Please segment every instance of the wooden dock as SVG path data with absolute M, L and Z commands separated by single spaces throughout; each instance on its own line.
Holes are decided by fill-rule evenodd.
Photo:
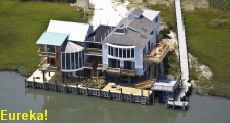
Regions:
M 94 96 L 103 98 L 111 100 L 117 100 L 125 102 L 137 103 L 142 104 L 149 105 L 153 103 L 153 97 L 152 93 L 145 91 L 141 91 L 138 93 L 128 93 L 122 92 L 122 88 L 120 91 L 109 90 L 107 89 L 103 89 L 89 88 L 83 87 L 80 85 L 74 86 L 76 85 L 69 85 L 65 83 L 61 84 L 62 83 L 51 83 L 45 82 L 41 83 L 41 82 L 30 81 L 27 79 L 25 79 L 25 87 L 30 88 L 39 89 L 43 89 L 45 90 L 59 92 L 76 94 L 77 95 Z

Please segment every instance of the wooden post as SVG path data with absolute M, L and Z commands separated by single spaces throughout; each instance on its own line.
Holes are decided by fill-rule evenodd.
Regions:
M 76 94 L 78 94 L 78 83 L 77 81 L 76 88 Z
M 57 81 L 55 79 L 55 91 L 58 92 L 57 85 Z
M 48 71 L 48 74 L 50 78 L 50 71 Z
M 27 85 L 27 80 L 25 78 L 25 87 L 29 87 Z
M 120 100 L 123 101 L 123 96 L 122 87 L 121 89 Z
M 67 84 L 66 82 L 65 85 L 65 92 L 68 93 Z
M 62 72 L 62 83 L 64 83 L 64 72 Z
M 133 103 L 133 96 L 131 92 L 131 103 Z
M 89 96 L 89 90 L 87 86 L 87 96 Z
M 43 83 L 45 80 L 45 75 L 43 74 L 45 74 L 43 69 L 42 71 L 43 79 Z
M 109 89 L 109 92 L 108 97 L 109 95 L 109 100 L 111 100 L 111 93 Z

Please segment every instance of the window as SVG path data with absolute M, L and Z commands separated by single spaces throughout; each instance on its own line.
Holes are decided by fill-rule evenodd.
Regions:
M 134 48 L 131 48 L 131 57 L 134 58 Z
M 79 52 L 79 67 L 82 67 L 82 52 Z
M 65 53 L 62 53 L 62 69 L 65 69 Z
M 66 69 L 70 69 L 70 53 L 66 53 Z
M 124 68 L 127 69 L 131 69 L 131 70 L 135 69 L 135 63 L 131 61 L 124 61 Z
M 71 53 L 71 68 L 73 69 L 77 68 L 75 66 L 75 60 L 74 53 Z
M 115 48 L 115 56 L 118 57 L 118 48 Z
M 123 49 L 123 58 L 126 58 L 126 49 Z
M 109 48 L 111 49 L 111 55 L 114 56 L 113 51 L 114 48 L 113 47 Z
M 79 59 L 78 56 L 78 52 L 75 53 L 75 57 L 76 61 L 75 59 L 76 68 L 79 68 L 78 62 L 79 64 L 78 59 Z
M 109 55 L 111 55 L 111 48 L 112 47 L 108 46 Z
M 119 57 L 122 58 L 122 50 L 123 49 L 119 48 Z
M 56 51 L 55 46 L 47 45 L 47 52 L 50 52 L 55 53 Z
M 127 58 L 130 58 L 130 49 L 127 49 Z

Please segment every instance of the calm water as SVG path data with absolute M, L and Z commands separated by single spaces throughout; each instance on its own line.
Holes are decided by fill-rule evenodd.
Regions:
M 166 106 L 162 104 L 157 104 L 149 106 L 145 106 L 138 104 L 124 103 L 116 101 L 111 101 L 94 97 L 78 96 L 73 95 L 39 90 L 32 89 L 28 89 L 24 87 L 24 79 L 25 78 L 14 72 L 0 72 L 0 109 L 6 109 L 13 112 L 26 112 L 30 109 L 33 109 L 34 112 L 39 112 L 45 109 L 49 110 L 48 111 L 48 123 L 70 123 L 74 122 L 83 123 L 146 123 L 211 123 L 230 123 L 230 100 L 214 97 L 194 95 L 190 97 L 191 107 L 188 111 L 174 110 L 166 109 Z M 5 121 L 0 121 L 0 123 L 5 123 Z M 10 123 L 12 122 L 6 121 L 6 123 Z

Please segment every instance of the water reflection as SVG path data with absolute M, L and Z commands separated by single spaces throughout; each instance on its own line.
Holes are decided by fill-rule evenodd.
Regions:
M 139 123 L 147 123 L 151 122 L 164 123 L 192 123 L 196 122 L 207 123 L 230 123 L 229 113 L 230 115 L 230 100 L 228 100 L 221 98 L 193 95 L 190 100 L 192 106 L 189 111 L 174 110 L 166 109 L 166 106 L 162 104 L 156 104 L 153 106 L 145 106 L 138 104 L 134 104 L 116 101 L 111 101 L 94 97 L 80 96 L 72 94 L 68 94 L 32 89 L 28 89 L 24 87 L 24 78 L 18 74 L 13 72 L 0 72 L 0 108 L 9 110 L 13 112 L 25 112 L 32 108 L 34 112 L 39 112 L 48 109 L 48 121 L 43 123 L 70 123 L 74 122 L 87 123 L 93 123 L 97 122 L 104 123 L 122 123 L 126 122 Z M 28 123 L 32 123 L 29 120 Z

